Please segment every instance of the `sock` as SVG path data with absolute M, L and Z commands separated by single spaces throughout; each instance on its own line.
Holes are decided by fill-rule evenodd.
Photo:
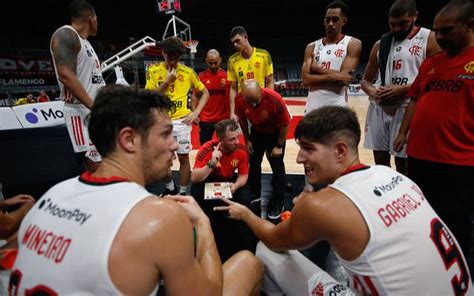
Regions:
M 181 194 L 182 193 L 187 193 L 188 186 L 186 186 L 180 185 L 180 189 L 179 193 Z
M 171 191 L 173 191 L 175 188 L 174 182 L 172 181 L 168 183 L 165 183 L 165 188 Z

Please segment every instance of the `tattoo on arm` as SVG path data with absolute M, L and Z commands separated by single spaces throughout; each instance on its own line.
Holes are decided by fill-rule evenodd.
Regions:
M 80 46 L 80 42 L 77 35 L 72 30 L 64 28 L 56 33 L 54 37 L 56 39 L 55 45 L 53 48 L 54 58 L 57 66 L 63 65 L 70 69 L 72 72 L 76 73 L 77 65 L 77 56 Z

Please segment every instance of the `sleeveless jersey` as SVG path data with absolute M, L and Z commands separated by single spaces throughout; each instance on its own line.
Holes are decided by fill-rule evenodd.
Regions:
M 238 91 L 240 91 L 242 82 L 243 80 L 254 79 L 259 82 L 259 83 L 262 88 L 266 87 L 265 82 L 265 78 L 273 74 L 273 64 L 270 53 L 263 49 L 257 48 L 253 48 L 253 52 L 250 58 L 246 59 L 241 56 L 240 52 L 234 53 L 229 59 L 227 65 L 227 77 L 228 81 L 237 83 Z
M 169 114 L 172 120 L 176 120 L 185 116 L 191 112 L 188 106 L 188 94 L 192 88 L 198 89 L 199 91 L 203 90 L 205 86 L 199 79 L 196 73 L 193 69 L 182 64 L 178 64 L 176 68 L 176 80 L 166 89 L 165 93 L 172 101 L 175 107 L 175 112 Z M 146 82 L 145 89 L 157 89 L 161 84 L 165 82 L 168 72 L 164 62 L 151 65 L 147 70 L 146 75 Z
M 93 48 L 87 39 L 83 39 L 73 27 L 69 25 L 65 25 L 57 30 L 56 32 L 64 28 L 68 28 L 76 33 L 79 39 L 81 46 L 77 56 L 77 62 L 76 75 L 81 84 L 92 99 L 93 101 L 100 87 L 105 86 L 104 80 L 102 76 L 100 62 Z M 77 104 L 82 103 L 76 98 L 74 98 L 67 88 L 62 83 L 59 79 L 57 68 L 52 49 L 50 45 L 50 50 L 54 66 L 55 72 L 60 90 L 60 96 L 59 98 L 67 103 L 72 103 Z
M 430 30 L 419 27 L 418 30 L 413 33 L 406 38 L 400 41 L 396 41 L 393 37 L 387 62 L 385 74 L 385 85 L 404 85 L 411 84 L 415 79 L 418 73 L 418 70 L 421 64 L 426 58 L 426 54 Z M 406 100 L 397 102 L 397 106 L 406 106 L 408 102 Z
M 63 181 L 50 189 L 35 205 L 29 212 L 22 222 L 18 235 L 19 251 L 12 273 L 10 284 L 11 295 L 27 295 L 31 292 L 46 292 L 41 295 L 99 295 L 117 295 L 121 294 L 111 280 L 108 270 L 109 253 L 114 239 L 124 220 L 136 204 L 152 194 L 141 186 L 123 179 L 115 178 L 107 179 L 107 183 L 100 183 L 83 174 L 82 176 Z
M 330 186 L 346 195 L 360 211 L 369 229 L 370 238 L 365 249 L 359 257 L 351 262 L 338 258 L 349 274 L 351 287 L 366 294 L 379 295 L 470 295 L 472 292 L 470 275 L 465 258 L 456 240 L 432 208 L 416 184 L 406 177 L 385 166 L 374 166 L 369 168 L 352 172 L 339 178 Z
M 322 38 L 314 42 L 315 46 L 313 52 L 315 61 L 318 66 L 325 69 L 330 69 L 340 71 L 343 62 L 347 55 L 347 48 L 352 37 L 345 35 L 340 41 L 334 44 L 329 44 L 325 45 Z M 327 105 L 346 106 L 347 98 L 347 88 L 343 87 L 339 93 L 323 89 L 317 89 L 308 91 L 308 96 L 305 113 L 307 113 L 313 110 L 321 107 Z

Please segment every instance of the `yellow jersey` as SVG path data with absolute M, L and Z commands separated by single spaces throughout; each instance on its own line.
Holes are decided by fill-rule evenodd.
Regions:
M 191 111 L 188 107 L 188 94 L 191 89 L 195 88 L 200 91 L 204 89 L 204 84 L 199 79 L 196 73 L 193 69 L 179 63 L 176 69 L 176 80 L 166 89 L 165 93 L 172 101 L 176 108 L 174 113 L 169 114 L 172 120 L 180 118 L 190 113 Z M 168 72 L 164 62 L 162 62 L 151 65 L 147 70 L 146 82 L 145 89 L 157 89 L 161 84 L 165 82 Z
M 233 54 L 229 59 L 227 65 L 227 79 L 231 82 L 237 82 L 238 89 L 240 92 L 242 81 L 248 79 L 254 79 L 259 82 L 261 87 L 265 87 L 265 78 L 268 76 L 273 75 L 273 65 L 272 61 L 271 56 L 267 50 L 257 48 L 253 48 L 253 52 L 250 58 L 246 59 L 241 56 L 240 52 Z

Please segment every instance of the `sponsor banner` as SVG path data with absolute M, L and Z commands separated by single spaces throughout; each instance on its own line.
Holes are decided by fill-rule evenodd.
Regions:
M 31 128 L 53 126 L 58 125 L 65 124 L 63 110 L 64 106 L 64 102 L 60 101 L 55 101 L 53 102 L 49 102 L 23 105 L 12 107 L 12 109 L 15 113 L 23 128 Z
M 349 96 L 364 96 L 366 95 L 364 91 L 361 88 L 360 84 L 350 84 L 348 88 L 349 93 Z
M 0 108 L 0 130 L 19 129 L 23 128 L 22 127 L 14 111 L 9 107 L 4 107 Z
M 56 85 L 57 82 L 52 61 L 50 57 L 23 57 L 12 56 L 8 57 L 0 57 L 0 87 L 36 87 L 46 85 Z

